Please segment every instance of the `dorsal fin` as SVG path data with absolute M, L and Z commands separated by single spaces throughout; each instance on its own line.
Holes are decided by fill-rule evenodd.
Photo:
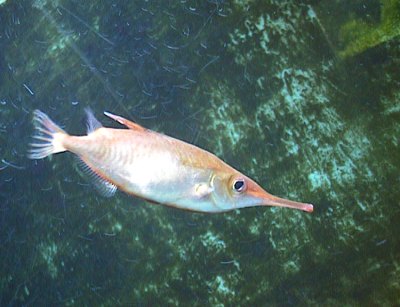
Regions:
M 104 114 L 105 115 L 118 122 L 123 125 L 124 125 L 130 129 L 138 131 L 146 131 L 147 129 L 135 123 L 124 118 L 113 114 L 105 111 Z
M 87 134 L 89 134 L 102 127 L 102 125 L 95 117 L 92 110 L 88 107 L 84 109 L 86 113 L 87 117 Z

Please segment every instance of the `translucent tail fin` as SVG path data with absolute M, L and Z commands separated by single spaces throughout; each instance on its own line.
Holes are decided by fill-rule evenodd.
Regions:
M 66 149 L 63 145 L 63 140 L 68 134 L 63 130 L 56 124 L 44 113 L 39 110 L 34 110 L 33 122 L 35 127 L 34 142 L 30 144 L 31 148 L 28 153 L 28 157 L 31 159 L 41 159 L 55 153 L 66 151 Z

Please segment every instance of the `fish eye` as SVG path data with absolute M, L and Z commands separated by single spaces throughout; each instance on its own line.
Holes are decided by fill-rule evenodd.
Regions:
M 241 179 L 236 179 L 233 184 L 233 189 L 234 191 L 239 193 L 244 191 L 246 188 L 246 184 L 244 180 L 245 179 L 239 178 Z

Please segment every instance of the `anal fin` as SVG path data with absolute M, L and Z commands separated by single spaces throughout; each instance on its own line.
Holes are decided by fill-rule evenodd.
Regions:
M 113 184 L 104 178 L 96 172 L 94 170 L 89 164 L 81 158 L 77 157 L 79 158 L 77 159 L 79 168 L 82 172 L 89 180 L 89 181 L 95 188 L 99 193 L 101 195 L 104 197 L 111 197 L 116 193 L 117 189 L 117 187 Z

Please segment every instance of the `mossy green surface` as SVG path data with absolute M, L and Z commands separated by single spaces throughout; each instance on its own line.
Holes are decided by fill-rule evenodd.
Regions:
M 362 19 L 351 19 L 341 26 L 339 37 L 344 48 L 338 52 L 340 57 L 345 58 L 359 54 L 382 43 L 389 42 L 394 39 L 398 39 L 400 35 L 400 2 L 397 0 L 381 0 L 381 5 L 380 9 L 381 13 L 379 22 L 369 22 Z

